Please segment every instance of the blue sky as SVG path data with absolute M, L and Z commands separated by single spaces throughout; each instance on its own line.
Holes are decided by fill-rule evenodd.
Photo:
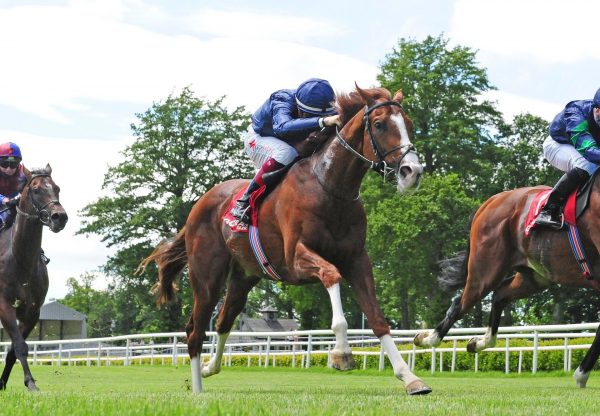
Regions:
M 120 151 L 132 141 L 130 126 L 136 115 L 188 85 L 200 96 L 213 99 L 226 94 L 229 105 L 244 105 L 251 112 L 275 89 L 296 87 L 304 79 L 315 76 L 329 79 L 337 91 L 348 91 L 356 81 L 361 86 L 375 86 L 378 66 L 402 37 L 422 40 L 428 35 L 437 36 L 443 33 L 452 43 L 476 49 L 479 64 L 487 69 L 490 82 L 499 89 L 489 95 L 508 119 L 521 112 L 530 112 L 550 120 L 569 100 L 590 98 L 600 85 L 595 75 L 600 63 L 600 50 L 594 42 L 596 21 L 600 13 L 600 2 L 539 0 L 371 1 L 212 1 L 120 0 L 26 1 L 0 1 L 0 141 L 15 141 L 21 146 L 27 166 L 53 165 L 55 181 L 62 187 L 61 199 L 71 218 L 66 230 L 58 234 L 44 233 L 44 248 L 52 260 L 49 266 L 51 283 L 49 298 L 66 295 L 65 279 L 76 277 L 103 264 L 109 252 L 96 237 L 73 236 L 81 224 L 76 212 L 98 197 L 106 167 L 121 162 Z

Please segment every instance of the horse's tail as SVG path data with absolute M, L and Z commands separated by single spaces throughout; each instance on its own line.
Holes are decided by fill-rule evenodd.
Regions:
M 444 259 L 439 262 L 441 272 L 437 280 L 441 289 L 445 291 L 452 292 L 462 288 L 465 286 L 467 278 L 467 270 L 470 251 L 470 239 L 467 239 L 467 249 L 456 253 L 452 257 Z M 469 230 L 471 227 L 473 216 L 471 216 L 469 224 Z
M 174 238 L 161 242 L 150 255 L 141 262 L 137 269 L 136 273 L 139 274 L 143 273 L 148 265 L 154 260 L 158 268 L 158 273 L 159 281 L 153 285 L 151 290 L 157 297 L 157 304 L 159 305 L 167 303 L 173 300 L 178 289 L 176 281 L 187 264 L 187 255 L 185 247 L 185 225 Z

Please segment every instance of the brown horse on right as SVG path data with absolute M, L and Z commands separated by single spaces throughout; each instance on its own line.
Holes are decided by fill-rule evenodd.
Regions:
M 458 289 L 464 285 L 463 293 L 455 297 L 444 318 L 432 333 L 424 332 L 417 334 L 413 342 L 420 347 L 438 346 L 455 322 L 465 315 L 474 304 L 493 291 L 492 306 L 487 330 L 483 338 L 475 337 L 468 342 L 467 350 L 474 353 L 495 346 L 502 311 L 513 300 L 527 297 L 555 284 L 587 288 L 596 287 L 596 282 L 584 278 L 571 248 L 566 229 L 556 230 L 537 226 L 528 237 L 524 233 L 527 214 L 535 197 L 548 187 L 528 187 L 496 194 L 486 201 L 472 217 L 469 244 L 466 252 L 443 262 L 440 282 L 451 288 Z M 600 182 L 595 175 L 588 207 L 577 220 L 577 225 L 592 272 L 592 276 L 600 276 Z M 600 326 L 592 345 L 574 375 L 578 387 L 585 387 L 590 372 L 600 354 Z
M 432 390 L 412 373 L 400 354 L 390 334 L 390 328 L 377 302 L 371 263 L 365 248 L 366 214 L 358 193 L 363 179 L 370 166 L 380 171 L 384 177 L 394 181 L 399 191 L 417 187 L 423 170 L 410 140 L 413 125 L 401 105 L 402 93 L 398 92 L 393 98 L 387 90 L 379 88 L 363 90 L 357 87 L 356 92 L 339 96 L 336 105 L 343 126 L 340 132 L 332 131 L 319 149 L 311 156 L 296 163 L 278 186 L 266 197 L 259 210 L 259 229 L 264 250 L 283 282 L 291 284 L 321 283 L 327 289 L 332 307 L 332 327 L 337 342 L 332 352 L 332 365 L 339 369 L 350 369 L 355 365 L 347 336 L 347 323 L 342 310 L 340 287 L 343 278 L 349 283 L 361 308 L 392 364 L 396 377 L 403 381 L 409 394 L 426 394 Z M 193 392 L 201 392 L 201 378 L 219 373 L 225 343 L 237 316 L 244 308 L 249 292 L 265 275 L 252 252 L 247 234 L 233 233 L 222 219 L 235 195 L 247 186 L 247 180 L 234 180 L 217 185 L 206 193 L 192 208 L 185 226 L 173 240 L 161 244 L 141 265 L 142 269 L 153 260 L 159 268 L 158 294 L 166 301 L 173 297 L 175 280 L 187 264 L 194 297 L 193 311 L 186 330 L 188 334 L 188 350 L 191 360 Z M 207 364 L 201 366 L 200 354 L 211 314 L 225 286 L 226 294 L 216 327 L 219 336 L 215 355 Z

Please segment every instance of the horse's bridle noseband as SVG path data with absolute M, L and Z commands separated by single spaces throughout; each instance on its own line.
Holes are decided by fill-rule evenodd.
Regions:
M 50 226 L 50 217 L 51 215 L 47 208 L 52 205 L 61 205 L 58 200 L 51 200 L 45 204 L 40 208 L 37 207 L 31 196 L 31 194 L 28 190 L 28 197 L 31 204 L 34 208 L 36 210 L 36 214 L 30 214 L 21 210 L 17 205 L 16 207 L 17 213 L 26 217 L 27 218 L 33 218 L 38 219 L 43 225 Z M 33 180 L 37 177 L 48 177 L 51 175 L 43 173 L 38 174 L 32 174 L 24 188 L 29 186 Z
M 388 166 L 384 159 L 388 155 L 398 150 L 404 151 L 396 163 L 399 164 L 408 153 L 412 152 L 416 153 L 415 146 L 411 143 L 404 145 L 400 145 L 384 152 L 379 147 L 371 131 L 371 125 L 368 117 L 371 112 L 378 108 L 385 106 L 396 106 L 403 110 L 404 110 L 402 106 L 399 102 L 391 100 L 381 102 L 367 108 L 363 117 L 363 122 L 365 125 L 365 129 L 368 134 L 370 142 L 373 152 L 378 159 L 377 161 L 370 160 L 350 146 L 345 139 L 341 136 L 336 125 L 336 138 L 340 141 L 343 146 L 357 157 L 370 165 L 370 168 L 377 172 L 385 178 L 391 173 L 395 173 L 395 169 Z

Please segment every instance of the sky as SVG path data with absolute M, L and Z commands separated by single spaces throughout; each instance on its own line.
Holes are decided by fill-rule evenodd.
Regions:
M 451 46 L 462 45 L 477 51 L 477 63 L 486 69 L 490 82 L 498 89 L 487 96 L 495 101 L 507 120 L 524 111 L 551 120 L 569 100 L 591 98 L 600 84 L 595 75 L 600 65 L 600 50 L 594 42 L 596 21 L 600 13 L 600 2 L 575 0 L 569 2 L 550 0 L 373 0 L 369 2 L 305 0 L 301 2 L 265 1 L 72 0 L 66 1 L 0 0 L 0 142 L 12 141 L 20 145 L 26 167 L 52 165 L 54 181 L 61 187 L 60 199 L 70 218 L 66 228 L 56 235 L 45 229 L 42 244 L 51 261 L 49 265 L 50 287 L 47 300 L 67 295 L 66 279 L 97 271 L 112 251 L 96 236 L 75 235 L 81 227 L 80 210 L 103 194 L 102 185 L 107 168 L 123 161 L 121 152 L 133 141 L 130 125 L 152 105 L 189 86 L 197 96 L 212 100 L 224 96 L 228 106 L 244 106 L 251 113 L 276 89 L 294 88 L 309 77 L 327 78 L 337 91 L 351 91 L 355 82 L 362 87 L 375 86 L 379 66 L 402 38 L 423 41 L 427 36 L 445 35 Z M 98 288 L 106 287 L 106 279 L 99 273 L 95 283 Z

